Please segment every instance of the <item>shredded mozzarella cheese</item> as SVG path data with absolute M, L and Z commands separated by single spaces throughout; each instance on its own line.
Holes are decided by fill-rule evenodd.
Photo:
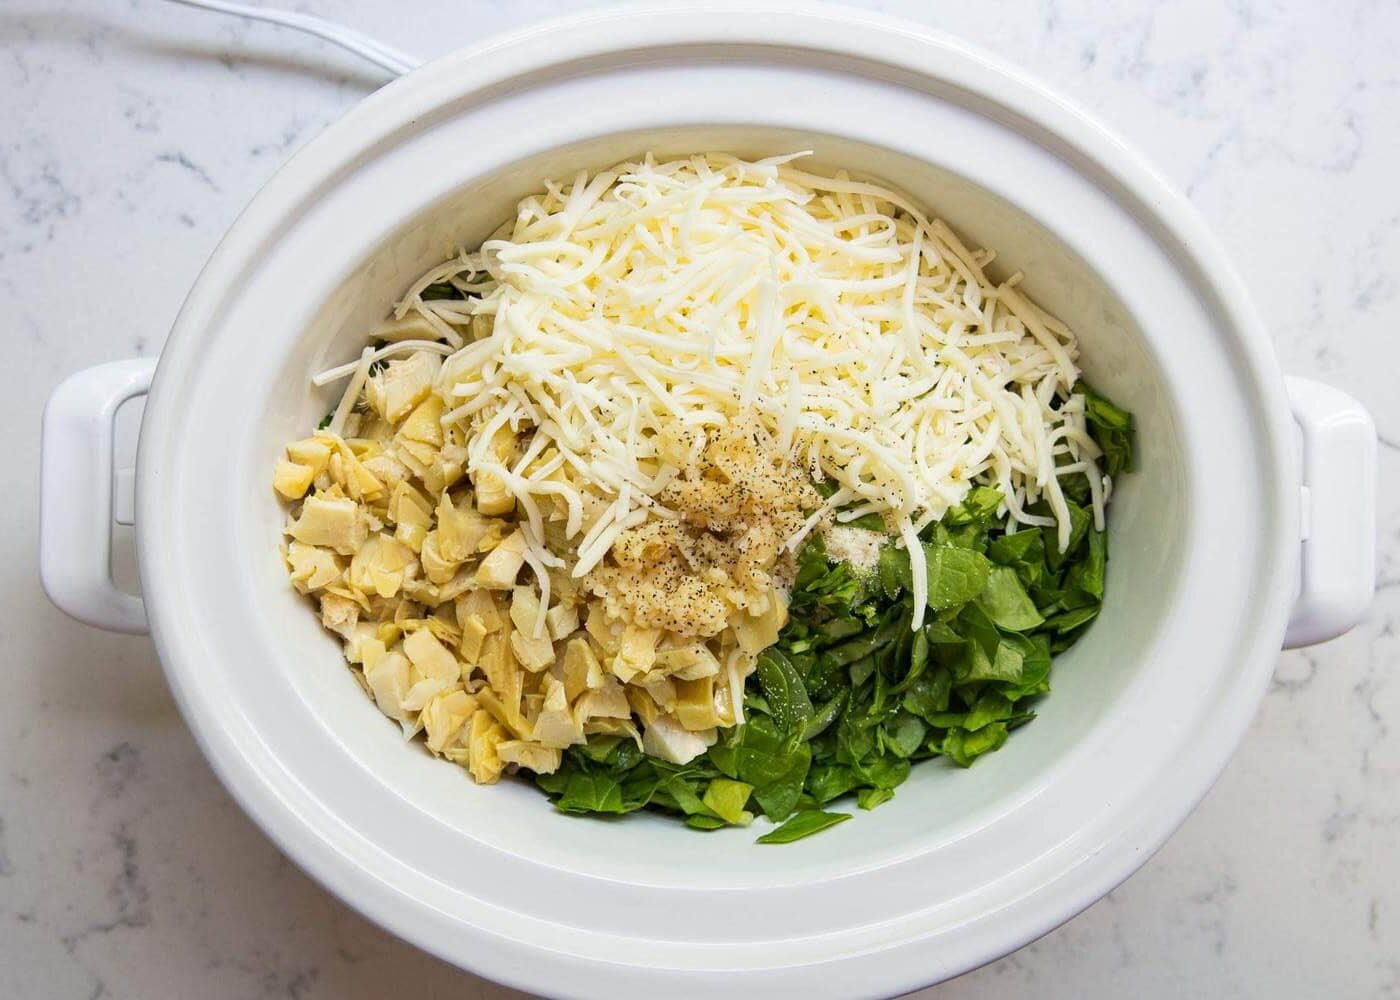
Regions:
M 595 566 L 621 531 L 659 514 L 653 497 L 686 459 L 674 446 L 676 428 L 691 434 L 690 455 L 703 446 L 706 432 L 748 411 L 815 477 L 835 482 L 852 515 L 883 513 L 910 550 L 918 627 L 927 580 L 917 533 L 980 483 L 1000 489 L 1013 522 L 1056 525 L 1062 548 L 1071 531 L 1059 476 L 1087 473 L 1098 525 L 1108 488 L 1079 403 L 1069 392 L 1078 377 L 1075 336 L 1013 287 L 1020 276 L 995 284 L 984 273 L 992 254 L 968 249 L 947 226 L 924 215 L 907 196 L 877 184 L 801 171 L 789 164 L 801 154 L 751 161 L 710 153 L 661 163 L 651 158 L 555 184 L 519 203 L 514 220 L 474 253 L 463 253 L 424 275 L 397 309 L 450 329 L 419 297 L 430 283 L 446 281 L 467 293 L 470 315 L 488 320 L 490 333 L 448 356 L 438 375 L 443 398 L 462 401 L 441 419 L 467 430 L 470 473 L 496 473 L 528 516 L 531 565 L 557 565 L 539 530 L 537 501 L 556 500 L 568 509 L 567 535 L 577 545 L 576 577 Z M 502 427 L 534 434 L 527 457 L 506 471 L 487 446 Z M 362 380 L 370 355 L 338 370 Z M 1047 520 L 1026 510 L 1042 498 L 1055 516 Z

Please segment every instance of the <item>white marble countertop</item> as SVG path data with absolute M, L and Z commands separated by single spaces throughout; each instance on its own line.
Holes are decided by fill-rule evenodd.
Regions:
M 36 570 L 38 431 L 42 401 L 63 375 L 99 361 L 156 353 L 195 274 L 237 211 L 286 156 L 383 80 L 379 71 L 306 36 L 147 0 L 6 0 L 0 7 L 0 300 L 11 412 L 19 423 L 0 503 L 0 651 L 0 997 L 245 997 L 510 996 L 383 934 L 301 875 L 243 816 L 214 779 L 174 707 L 148 640 L 103 634 L 64 618 L 41 595 Z M 1198 205 L 1236 260 L 1289 368 L 1344 386 L 1371 407 L 1381 432 L 1380 589 L 1372 614 L 1351 636 L 1280 657 L 1275 682 L 1246 741 L 1216 788 L 1159 855 L 1107 899 L 1023 951 L 922 995 L 929 997 L 1287 997 L 1400 995 L 1400 520 L 1400 7 L 1392 0 L 1182 0 L 1175 2 L 892 0 L 883 7 L 940 26 L 1013 60 L 1081 102 L 1141 149 Z M 292 6 L 338 19 L 423 56 L 584 3 L 424 0 L 408 5 L 356 0 L 300 0 Z

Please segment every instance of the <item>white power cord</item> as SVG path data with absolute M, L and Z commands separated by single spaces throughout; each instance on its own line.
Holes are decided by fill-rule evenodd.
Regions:
M 320 37 L 358 55 L 395 75 L 402 75 L 421 65 L 421 60 L 401 52 L 345 27 L 320 18 L 299 13 L 257 7 L 220 0 L 170 0 L 189 6 L 282 25 Z

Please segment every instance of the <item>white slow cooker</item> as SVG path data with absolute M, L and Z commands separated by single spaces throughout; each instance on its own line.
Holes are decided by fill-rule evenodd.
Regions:
M 1095 901 L 1146 861 L 1203 795 L 1242 736 L 1284 642 L 1303 645 L 1344 631 L 1365 611 L 1373 581 L 1374 428 L 1355 401 L 1313 381 L 1284 379 L 1238 279 L 1195 213 L 1131 151 L 1056 95 L 956 41 L 853 11 L 752 5 L 600 13 L 532 28 L 437 60 L 371 96 L 295 155 L 239 217 L 193 288 L 158 364 L 124 362 L 80 372 L 57 389 L 44 419 L 42 548 L 43 583 L 60 608 L 101 628 L 151 632 L 180 707 L 216 772 L 245 809 L 297 864 L 370 918 L 434 954 L 487 977 L 544 994 L 613 997 L 890 995 L 954 975 L 1022 946 Z M 1087 378 L 1137 415 L 1140 470 L 1123 478 L 1113 504 L 1109 599 L 1088 636 L 1059 660 L 1038 720 L 969 771 L 923 764 L 892 802 L 816 838 L 781 847 L 755 846 L 753 829 L 700 834 L 650 815 L 615 822 L 565 817 L 523 782 L 484 788 L 403 738 L 354 684 L 338 648 L 287 583 L 277 552 L 283 515 L 269 484 L 280 446 L 315 425 L 334 392 L 309 389 L 310 374 L 355 356 L 367 328 L 449 246 L 477 242 L 545 179 L 639 155 L 718 150 L 757 156 L 796 150 L 907 189 L 969 238 L 1025 272 L 1028 292 L 1079 333 Z M 109 579 L 112 415 L 120 401 L 149 391 L 134 482 L 143 598 L 120 593 Z

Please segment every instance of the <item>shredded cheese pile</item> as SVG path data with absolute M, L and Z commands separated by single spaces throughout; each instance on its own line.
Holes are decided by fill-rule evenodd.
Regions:
M 994 254 L 969 250 L 950 229 L 894 190 L 844 175 L 822 176 L 795 168 L 796 154 L 752 162 L 707 153 L 658 164 L 652 157 L 557 184 L 518 203 L 516 215 L 475 253 L 464 253 L 423 276 L 396 309 L 396 336 L 448 341 L 437 385 L 448 406 L 441 423 L 465 431 L 469 475 L 497 482 L 519 505 L 529 561 L 541 579 L 564 561 L 546 542 L 545 522 L 555 503 L 567 511 L 564 533 L 576 555 L 568 572 L 582 578 L 603 559 L 618 536 L 650 519 L 676 517 L 659 498 L 689 457 L 693 462 L 714 430 L 752 413 L 781 450 L 836 490 L 786 543 L 792 548 L 836 510 L 841 522 L 878 512 L 904 541 L 913 562 L 915 628 L 926 600 L 919 532 L 980 483 L 1000 488 L 1013 523 L 1057 526 L 1062 547 L 1071 529 L 1058 477 L 1086 473 L 1100 528 L 1108 487 L 1085 423 L 1082 398 L 1069 393 L 1078 376 L 1075 336 L 1016 289 L 1020 274 L 994 284 L 985 272 Z M 505 432 L 531 435 L 523 453 L 504 456 L 492 444 Z M 430 284 L 450 282 L 465 299 L 424 297 Z M 354 394 L 375 356 L 368 351 L 352 369 Z M 1037 516 L 1026 509 L 1043 497 L 1052 516 Z

